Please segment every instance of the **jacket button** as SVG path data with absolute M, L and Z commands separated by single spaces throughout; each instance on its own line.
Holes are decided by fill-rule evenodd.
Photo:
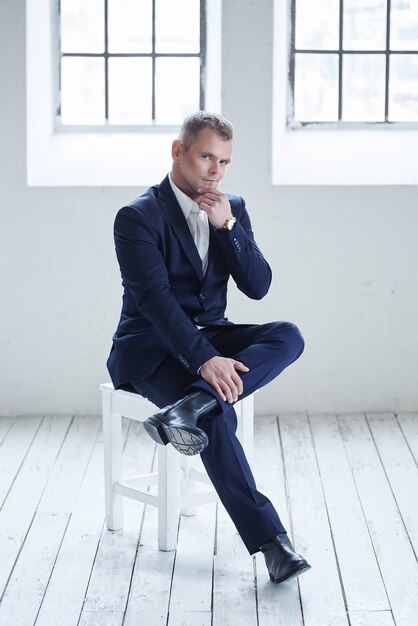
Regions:
M 193 317 L 193 321 L 197 323 L 199 320 L 199 319 L 197 315 Z
M 202 292 L 199 294 L 200 299 L 204 300 L 205 298 L 205 294 L 206 293 Z

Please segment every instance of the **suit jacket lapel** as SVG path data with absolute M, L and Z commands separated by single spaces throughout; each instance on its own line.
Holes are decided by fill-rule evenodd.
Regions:
M 184 251 L 197 274 L 201 282 L 203 282 L 202 262 L 192 236 L 186 220 L 182 211 L 172 190 L 169 180 L 167 176 L 158 187 L 158 201 L 161 208 L 167 217 L 173 229 L 174 233 L 180 242 Z

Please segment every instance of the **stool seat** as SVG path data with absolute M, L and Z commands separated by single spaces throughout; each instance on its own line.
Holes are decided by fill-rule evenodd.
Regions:
M 213 487 L 197 493 L 194 487 L 196 482 L 211 485 L 206 472 L 195 468 L 194 458 L 179 454 L 171 445 L 157 445 L 158 461 L 158 472 L 130 477 L 122 477 L 122 417 L 142 422 L 159 409 L 154 404 L 137 393 L 121 390 L 115 390 L 111 383 L 100 384 L 102 402 L 105 492 L 106 525 L 109 530 L 121 530 L 123 526 L 123 497 L 127 497 L 158 508 L 158 541 L 159 549 L 166 551 L 175 549 L 179 514 L 193 515 L 197 506 L 218 500 L 217 495 Z M 233 405 L 238 417 L 237 435 L 248 458 L 252 456 L 254 407 L 253 394 Z M 158 484 L 157 496 L 146 491 L 153 484 Z

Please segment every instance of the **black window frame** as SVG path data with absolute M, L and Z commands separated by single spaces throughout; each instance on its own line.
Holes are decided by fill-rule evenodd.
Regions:
M 292 129 L 329 128 L 333 129 L 340 128 L 354 129 L 359 128 L 389 128 L 418 129 L 418 122 L 408 121 L 389 121 L 389 72 L 391 55 L 418 55 L 418 50 L 390 50 L 390 30 L 391 0 L 386 0 L 386 48 L 379 50 L 343 50 L 343 38 L 344 0 L 339 0 L 339 37 L 337 49 L 298 49 L 295 44 L 296 32 L 296 6 L 297 0 L 289 0 L 290 6 L 290 26 L 288 74 L 289 90 L 287 120 L 287 127 Z M 302 121 L 294 119 L 295 85 L 295 54 L 338 54 L 338 121 Z M 343 56 L 354 54 L 373 54 L 385 55 L 385 119 L 381 121 L 352 121 L 342 120 L 343 95 L 342 91 L 343 79 Z
M 199 110 L 205 110 L 206 96 L 206 84 L 205 80 L 207 55 L 207 5 L 206 0 L 198 0 L 200 5 L 200 50 L 195 53 L 182 53 L 156 52 L 156 0 L 152 0 L 152 51 L 147 53 L 110 53 L 108 49 L 108 25 L 109 21 L 108 6 L 108 0 L 102 0 L 104 4 L 104 51 L 100 53 L 70 52 L 61 52 L 61 0 L 57 0 L 58 20 L 57 19 L 56 38 L 57 57 L 56 78 L 57 92 L 55 109 L 56 113 L 55 128 L 61 131 L 74 131 L 101 132 L 106 131 L 129 132 L 136 130 L 147 131 L 164 130 L 178 127 L 178 124 L 160 124 L 155 120 L 156 106 L 155 80 L 156 72 L 156 58 L 198 58 L 200 62 L 200 77 Z M 61 60 L 65 57 L 81 57 L 104 58 L 105 76 L 105 122 L 101 124 L 63 124 L 61 118 Z M 108 72 L 109 58 L 121 58 L 119 57 L 135 58 L 139 57 L 152 59 L 152 120 L 150 124 L 115 124 L 109 123 L 109 87 Z

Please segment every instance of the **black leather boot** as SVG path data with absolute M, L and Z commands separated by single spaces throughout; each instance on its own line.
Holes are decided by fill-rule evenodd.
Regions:
M 307 562 L 302 556 L 295 552 L 294 548 L 287 534 L 285 533 L 280 533 L 267 543 L 263 544 L 260 548 L 264 555 L 271 582 L 280 583 L 284 581 L 298 576 L 312 567 Z
M 195 391 L 176 402 L 161 409 L 155 414 L 144 421 L 144 428 L 151 438 L 158 443 L 164 445 L 170 442 L 178 452 L 187 455 L 195 455 L 200 453 L 208 446 L 208 438 L 205 432 L 196 426 L 197 419 L 202 416 L 214 411 L 219 404 L 211 394 L 201 391 Z

